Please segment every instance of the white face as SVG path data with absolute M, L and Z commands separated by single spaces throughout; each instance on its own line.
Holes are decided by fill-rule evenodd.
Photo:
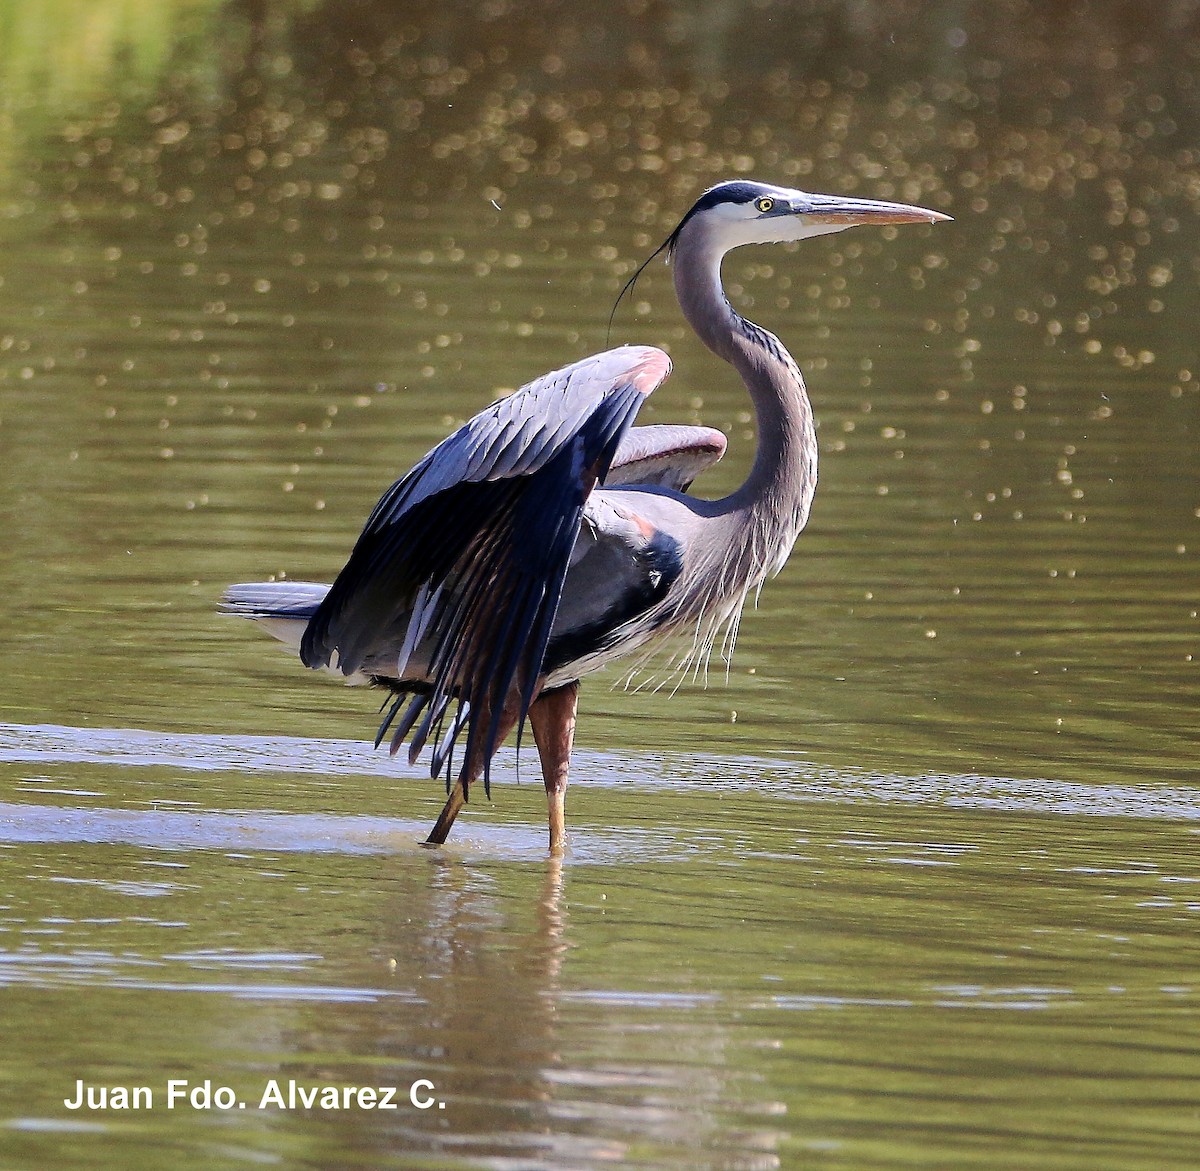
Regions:
M 756 196 L 751 200 L 722 202 L 700 214 L 711 224 L 711 230 L 721 243 L 730 248 L 751 243 L 777 243 L 801 240 L 816 235 L 840 230 L 849 224 L 819 224 L 807 222 L 806 217 L 794 213 L 792 209 L 803 205 L 806 198 L 802 192 L 755 183 Z
M 731 192 L 745 197 L 717 202 L 696 214 L 693 220 L 710 234 L 713 241 L 722 251 L 747 244 L 797 241 L 842 230 L 859 224 L 878 223 L 932 222 L 949 218 L 937 212 L 914 206 L 871 200 L 815 194 L 758 183 L 729 185 Z

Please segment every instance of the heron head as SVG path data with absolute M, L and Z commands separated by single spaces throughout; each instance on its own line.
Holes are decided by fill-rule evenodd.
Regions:
M 666 244 L 670 252 L 674 252 L 686 228 L 700 229 L 721 252 L 747 244 L 796 241 L 862 224 L 932 223 L 952 218 L 942 213 L 917 206 L 876 200 L 815 194 L 753 181 L 734 180 L 720 183 L 704 192 L 680 222 Z
M 718 258 L 730 250 L 743 245 L 796 241 L 862 224 L 932 223 L 952 219 L 946 214 L 917 206 L 883 201 L 808 193 L 749 180 L 732 180 L 719 183 L 703 193 L 664 242 L 633 273 L 618 296 L 609 319 L 610 330 L 619 304 L 654 258 L 664 253 L 669 261 L 686 239 Z

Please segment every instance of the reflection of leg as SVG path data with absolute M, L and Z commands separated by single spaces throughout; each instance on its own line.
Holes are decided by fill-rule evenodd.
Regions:
M 544 692 L 530 708 L 529 719 L 539 753 L 547 796 L 549 824 L 549 845 L 551 854 L 561 854 L 565 848 L 565 798 L 576 717 L 579 682 L 574 682 L 548 693 Z
M 439 845 L 444 843 L 458 814 L 466 803 L 461 775 L 453 786 L 445 805 L 426 840 L 426 844 Z M 516 722 L 515 709 L 506 708 L 500 721 L 496 743 L 500 745 L 512 730 Z M 472 786 L 482 777 L 485 762 L 482 752 L 476 752 L 466 773 Z

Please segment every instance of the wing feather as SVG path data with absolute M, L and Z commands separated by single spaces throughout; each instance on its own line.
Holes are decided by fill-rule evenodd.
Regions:
M 709 427 L 683 425 L 658 424 L 631 428 L 622 441 L 605 482 L 607 487 L 638 485 L 658 485 L 685 492 L 698 474 L 721 459 L 726 450 L 727 440 L 721 432 Z
M 470 762 L 483 760 L 485 789 L 504 711 L 514 705 L 522 722 L 534 697 L 587 497 L 606 473 L 644 398 L 670 371 L 666 354 L 648 347 L 621 347 L 555 372 L 484 409 L 387 490 L 371 514 L 349 560 L 306 627 L 300 657 L 310 668 L 335 664 L 347 675 L 378 661 L 382 649 L 400 647 L 405 663 L 422 643 L 423 676 L 411 677 L 397 661 L 398 689 L 415 693 L 397 724 L 391 745 L 393 753 L 407 735 L 411 758 L 433 741 L 432 773 L 444 772 L 449 787 L 457 740 L 465 730 L 460 776 L 466 786 Z M 380 740 L 401 710 L 397 701 L 380 728 Z

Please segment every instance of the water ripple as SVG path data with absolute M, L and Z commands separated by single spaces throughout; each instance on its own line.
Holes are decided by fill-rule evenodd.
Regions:
M 907 804 L 1063 815 L 1091 815 L 1189 821 L 1200 820 L 1200 788 L 1149 784 L 1080 783 L 1042 778 L 1013 778 L 974 773 L 935 773 L 919 776 L 823 768 L 805 761 L 709 754 L 634 754 L 576 752 L 576 784 L 596 786 L 623 785 L 680 790 L 729 791 L 751 790 L 788 800 Z M 78 764 L 169 767 L 182 770 L 297 773 L 336 776 L 413 777 L 418 771 L 358 741 L 281 737 L 157 732 L 145 730 L 0 723 L 0 763 Z M 337 828 L 338 836 L 361 836 L 368 849 L 380 848 L 378 837 L 418 829 L 392 819 L 341 817 L 333 819 L 310 818 L 305 834 L 316 838 Z M 275 823 L 269 815 L 255 815 L 253 826 L 218 827 L 219 838 L 231 829 L 270 836 Z M 509 748 L 501 752 L 500 762 L 512 765 L 516 753 Z M 197 824 L 196 833 L 203 838 L 208 831 Z M 321 848 L 316 840 L 300 848 Z M 596 842 L 602 854 L 609 847 Z

